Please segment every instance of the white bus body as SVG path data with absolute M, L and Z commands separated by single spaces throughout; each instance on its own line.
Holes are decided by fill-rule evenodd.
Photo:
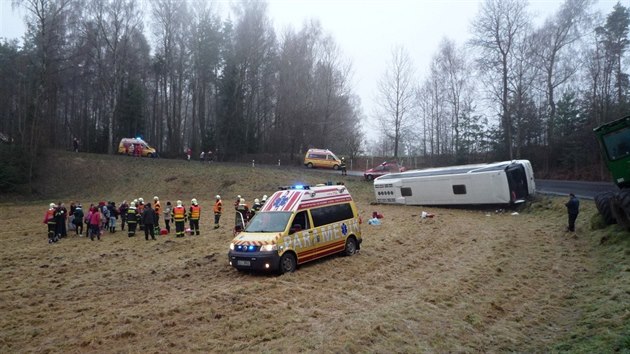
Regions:
M 374 179 L 374 188 L 377 203 L 417 205 L 467 205 L 490 204 L 511 204 L 524 202 L 526 197 L 535 193 L 535 184 L 533 170 L 531 164 L 528 160 L 513 160 L 493 163 L 455 166 L 423 169 L 389 174 Z

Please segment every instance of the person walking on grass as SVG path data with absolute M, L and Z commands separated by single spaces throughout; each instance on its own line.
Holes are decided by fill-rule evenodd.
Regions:
M 142 222 L 144 225 L 145 240 L 149 240 L 149 234 L 152 240 L 156 240 L 155 235 L 155 231 L 154 224 L 155 226 L 156 215 L 155 211 L 151 207 L 151 203 L 147 203 L 144 208 L 142 215 Z
M 178 238 L 185 237 L 185 232 L 186 212 L 185 208 L 182 204 L 182 200 L 178 200 L 172 214 L 175 222 L 176 236 Z
M 51 244 L 58 241 L 58 239 L 56 236 L 56 221 L 55 214 L 57 209 L 55 203 L 49 203 L 49 209 L 46 211 L 45 216 L 43 223 L 47 225 L 48 231 L 48 243 Z
M 214 216 L 214 227 L 215 229 L 219 228 L 219 221 L 221 216 L 222 210 L 222 201 L 220 195 L 216 195 L 216 200 L 213 208 Z
M 570 198 L 569 201 L 564 205 L 567 207 L 568 217 L 568 224 L 567 231 L 571 232 L 575 232 L 575 222 L 579 213 L 579 201 L 576 196 L 572 193 L 569 194 Z
M 95 235 L 99 241 L 100 240 L 101 224 L 101 212 L 95 207 L 90 217 L 90 240 L 92 240 L 93 242 Z
M 84 211 L 83 213 L 82 207 L 80 203 L 78 203 L 75 208 L 74 211 L 74 217 L 73 221 L 75 226 L 75 232 L 77 236 L 82 237 L 83 227 Z
M 201 209 L 196 199 L 194 197 L 191 201 L 191 206 L 189 209 L 188 217 L 190 221 L 191 236 L 194 235 L 200 235 L 199 225 L 200 213 Z
M 170 233 L 170 223 L 172 223 L 172 212 L 173 210 L 172 205 L 170 201 L 167 201 L 166 206 L 163 212 L 164 217 L 165 227 L 167 231 L 167 233 Z
M 135 202 L 131 202 L 131 203 L 127 210 L 127 218 L 126 218 L 128 226 L 128 237 L 132 237 L 136 235 L 135 234 L 137 223 L 138 216 Z

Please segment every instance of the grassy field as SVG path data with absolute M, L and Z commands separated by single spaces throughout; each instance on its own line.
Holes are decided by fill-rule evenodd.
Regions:
M 614 226 L 592 230 L 590 224 L 597 224 L 593 202 L 583 201 L 575 235 L 564 231 L 566 221 L 565 198 L 539 196 L 516 215 L 491 209 L 464 209 L 371 205 L 373 198 L 371 184 L 349 176 L 344 181 L 355 198 L 364 221 L 376 210 L 385 216 L 382 226 L 363 225 L 362 251 L 353 257 L 331 257 L 299 267 L 297 272 L 281 276 L 240 273 L 228 266 L 227 255 L 233 221 L 232 212 L 225 212 L 219 229 L 213 231 L 211 209 L 214 195 L 221 194 L 227 206 L 239 193 L 249 201 L 273 192 L 281 185 L 341 180 L 339 176 L 299 168 L 255 167 L 225 164 L 203 165 L 198 162 L 140 159 L 85 154 L 51 153 L 46 165 L 41 166 L 37 201 L 8 196 L 0 205 L 0 308 L 0 352 L 106 352 L 110 353 L 209 352 L 380 352 L 630 352 L 630 236 Z M 151 199 L 156 195 L 164 202 L 197 198 L 202 208 L 201 236 L 175 239 L 173 235 L 159 237 L 158 241 L 145 241 L 143 237 L 129 238 L 121 232 L 106 234 L 100 242 L 72 236 L 52 245 L 47 244 L 43 216 L 49 202 L 78 200 L 85 205 L 102 200 Z M 433 219 L 422 220 L 417 216 L 424 210 L 437 214 Z

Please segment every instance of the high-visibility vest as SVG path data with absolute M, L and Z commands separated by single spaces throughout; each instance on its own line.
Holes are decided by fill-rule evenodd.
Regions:
M 55 210 L 56 209 L 51 209 L 47 210 L 45 218 L 46 219 L 46 223 L 50 225 L 56 224 L 54 216 Z
M 160 209 L 161 211 L 161 206 L 159 201 L 156 201 L 154 207 L 155 212 L 159 215 Z
M 181 221 L 185 220 L 185 208 L 182 206 L 178 206 L 173 209 L 173 214 L 175 222 L 176 221 Z
M 215 202 L 213 210 L 215 214 L 220 214 L 222 210 L 222 202 L 223 201 L 219 200 Z
M 193 220 L 198 220 L 200 217 L 200 208 L 198 205 L 194 205 L 190 207 L 190 218 Z

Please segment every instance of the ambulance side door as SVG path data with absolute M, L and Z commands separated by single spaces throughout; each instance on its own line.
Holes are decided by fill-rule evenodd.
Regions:
M 314 244 L 311 220 L 307 210 L 304 210 L 297 213 L 291 222 L 289 232 L 289 236 L 292 241 L 293 247 L 298 256 L 298 264 L 301 258 L 311 253 L 315 245 Z

